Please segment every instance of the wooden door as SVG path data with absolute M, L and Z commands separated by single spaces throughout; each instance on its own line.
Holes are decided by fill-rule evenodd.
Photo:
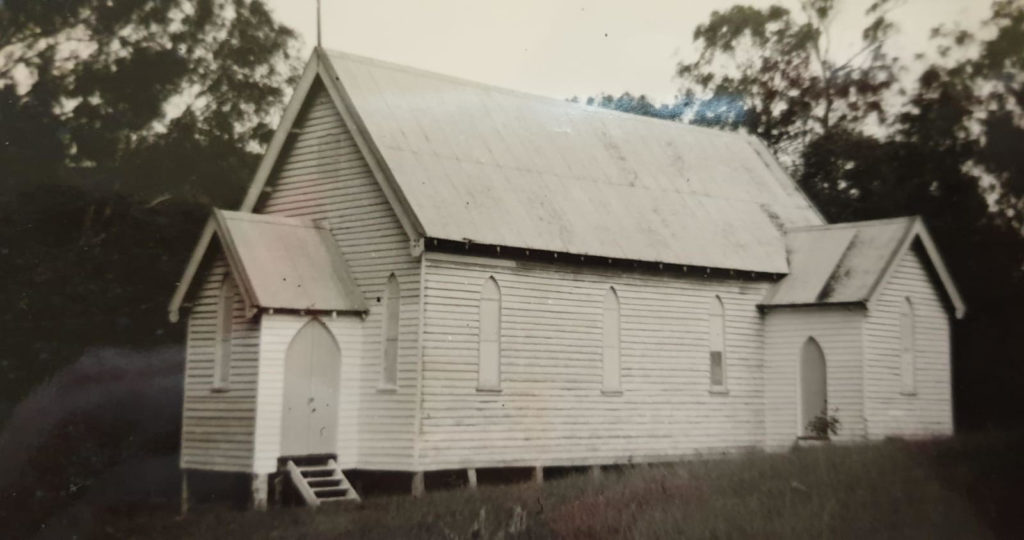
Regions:
M 801 406 L 800 433 L 807 435 L 811 434 L 807 428 L 808 422 L 826 410 L 827 404 L 827 381 L 825 356 L 817 341 L 812 337 L 806 340 L 801 350 L 800 369 L 800 384 Z
M 305 324 L 290 342 L 285 358 L 284 398 L 283 402 L 281 455 L 336 454 L 337 412 L 340 357 L 340 349 L 332 334 L 321 321 L 314 319 Z

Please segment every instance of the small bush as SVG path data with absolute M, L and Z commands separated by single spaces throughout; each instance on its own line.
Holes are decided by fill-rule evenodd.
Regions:
M 834 408 L 831 415 L 825 408 L 819 414 L 806 423 L 806 430 L 815 437 L 822 439 L 827 439 L 838 434 L 842 424 L 837 416 L 839 410 Z

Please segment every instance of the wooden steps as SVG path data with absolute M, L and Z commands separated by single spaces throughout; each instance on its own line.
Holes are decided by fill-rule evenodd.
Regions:
M 284 466 L 285 472 L 307 505 L 314 508 L 319 506 L 323 503 L 340 502 L 351 502 L 360 503 L 361 499 L 332 457 L 289 458 Z

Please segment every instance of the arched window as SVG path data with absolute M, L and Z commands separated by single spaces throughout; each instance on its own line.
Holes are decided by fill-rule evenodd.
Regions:
M 226 389 L 229 383 L 231 358 L 232 337 L 235 301 L 238 294 L 237 286 L 229 271 L 224 277 L 220 289 L 218 298 L 216 339 L 214 355 L 213 389 Z
M 501 373 L 500 362 L 501 292 L 497 282 L 493 276 L 486 279 L 482 287 L 480 303 L 479 324 L 479 347 L 478 390 L 499 390 L 501 386 Z
M 712 390 L 725 390 L 727 382 L 727 372 L 725 354 L 725 315 L 724 305 L 720 297 L 716 295 L 711 301 L 709 312 L 709 351 L 710 373 L 710 383 Z
M 604 298 L 603 315 L 603 392 L 621 392 L 620 343 L 620 302 L 615 290 L 612 286 L 606 293 Z
M 381 385 L 385 387 L 397 387 L 398 348 L 399 344 L 400 309 L 401 298 L 399 282 L 395 275 L 391 274 L 387 281 L 384 297 L 384 311 L 382 331 L 383 348 L 381 378 Z
M 900 317 L 900 336 L 901 382 L 902 392 L 906 394 L 913 394 L 915 390 L 915 364 L 914 351 L 915 347 L 914 314 L 913 305 L 910 298 L 904 298 L 901 306 Z
M 818 341 L 813 337 L 807 337 L 800 351 L 800 406 L 799 433 L 808 436 L 820 435 L 813 427 L 812 422 L 816 417 L 828 415 L 827 367 L 824 353 Z

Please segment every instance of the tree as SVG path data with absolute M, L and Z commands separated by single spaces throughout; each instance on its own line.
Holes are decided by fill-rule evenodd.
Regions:
M 0 327 L 4 328 L 5 344 L 0 349 L 0 397 L 15 400 L 72 359 L 87 345 L 146 345 L 177 339 L 179 330 L 166 327 L 163 310 L 209 206 L 236 207 L 298 72 L 296 34 L 274 21 L 263 0 L 187 0 L 119 2 L 100 0 L 5 0 L 0 3 L 0 243 L 7 275 L 0 282 Z
M 805 20 L 797 20 L 789 9 L 776 5 L 764 8 L 737 5 L 723 11 L 714 11 L 708 21 L 696 27 L 692 37 L 702 51 L 695 61 L 678 63 L 676 72 L 686 87 L 685 96 L 696 103 L 692 123 L 736 129 L 742 127 L 759 136 L 776 152 L 787 158 L 795 156 L 812 137 L 838 129 L 859 128 L 868 117 L 884 118 L 884 98 L 895 83 L 895 60 L 884 52 L 884 44 L 895 28 L 887 17 L 890 0 L 878 0 L 865 13 L 871 20 L 862 32 L 862 49 L 846 58 L 836 59 L 831 48 L 830 30 L 835 7 L 834 0 L 804 0 L 801 4 Z
M 251 154 L 269 139 L 277 111 L 296 74 L 294 34 L 274 21 L 261 0 L 194 0 L 122 2 L 95 0 L 8 0 L 0 5 L 0 85 L 4 90 L 4 101 L 23 111 L 32 110 L 35 121 L 59 126 L 60 162 L 66 169 L 94 169 L 121 193 L 153 197 L 168 189 L 173 195 L 206 199 L 225 205 L 227 193 L 237 193 L 237 186 L 225 188 L 227 182 L 238 182 L 242 174 L 231 174 L 215 186 L 208 176 L 178 172 L 190 162 L 177 162 L 176 179 L 124 170 L 123 165 L 140 159 L 170 140 L 194 139 L 199 147 L 225 145 Z M 5 173 L 6 182 L 24 186 L 34 179 Z M 19 146 L 19 133 L 7 132 L 3 142 Z M 0 167 L 18 166 L 5 160 Z
M 980 39 L 978 55 L 955 68 L 968 74 L 980 100 L 975 118 L 981 125 L 982 143 L 976 162 L 996 179 L 998 187 L 998 202 L 1017 230 L 1024 230 L 1024 160 L 1020 156 L 1020 149 L 1024 147 L 1024 3 L 1019 0 L 998 0 L 993 3 L 991 16 L 985 25 L 995 33 L 987 39 Z M 961 43 L 974 39 L 970 34 L 961 31 L 946 37 Z

